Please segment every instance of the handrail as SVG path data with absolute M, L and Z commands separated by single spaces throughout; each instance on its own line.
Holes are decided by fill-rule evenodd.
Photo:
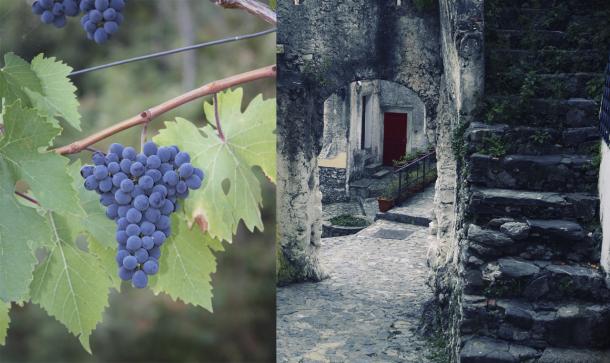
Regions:
M 405 170 L 410 169 L 415 165 L 418 164 L 425 159 L 426 159 L 436 154 L 436 153 L 435 149 L 427 154 L 424 155 L 414 160 L 409 163 L 398 168 L 394 170 L 394 174 L 401 172 Z
M 396 201 L 399 202 L 403 199 L 403 189 L 406 190 L 408 196 L 408 190 L 420 182 L 420 166 L 421 168 L 421 185 L 426 184 L 428 181 L 426 176 L 431 174 L 430 170 L 436 163 L 436 152 L 434 150 L 412 161 L 405 165 L 394 170 L 393 174 L 398 176 L 398 187 L 396 193 Z M 414 178 L 410 179 L 408 175 L 414 172 L 416 174 Z M 403 173 L 406 173 L 406 178 L 403 184 Z

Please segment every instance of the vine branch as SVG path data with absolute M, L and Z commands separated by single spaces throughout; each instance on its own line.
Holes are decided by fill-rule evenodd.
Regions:
M 196 99 L 245 83 L 266 78 L 274 78 L 276 75 L 276 65 L 269 66 L 250 71 L 212 82 L 153 107 L 139 114 L 91 135 L 79 140 L 75 141 L 68 145 L 55 149 L 55 152 L 63 155 L 77 153 L 88 147 L 117 133 L 136 126 L 148 123 L 153 119 L 167 112 Z
M 217 5 L 227 9 L 243 9 L 249 13 L 261 18 L 265 21 L 272 24 L 277 24 L 276 13 L 270 8 L 265 4 L 255 0 L 209 0 Z

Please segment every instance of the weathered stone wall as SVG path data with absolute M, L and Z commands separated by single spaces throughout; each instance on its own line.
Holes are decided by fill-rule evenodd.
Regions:
M 451 360 L 458 361 L 461 347 L 461 329 L 464 280 L 464 269 L 460 253 L 464 233 L 462 225 L 465 214 L 465 207 L 470 191 L 465 187 L 463 158 L 463 129 L 476 117 L 476 105 L 480 104 L 480 98 L 483 92 L 484 82 L 484 73 L 483 0 L 462 0 L 458 1 L 440 0 L 441 44 L 443 60 L 443 73 L 436 131 L 437 149 L 437 170 L 438 174 L 435 197 L 435 219 L 431 226 L 436 235 L 435 245 L 430 245 L 429 262 L 434 271 L 432 276 L 438 313 L 437 317 L 448 340 Z
M 317 263 L 316 253 L 321 227 L 319 215 L 319 194 L 318 157 L 322 146 L 324 100 L 339 89 L 357 80 L 382 79 L 399 83 L 414 91 L 426 106 L 426 120 L 429 135 L 434 136 L 439 95 L 439 85 L 442 67 L 439 40 L 439 20 L 436 12 L 418 12 L 409 0 L 398 5 L 393 1 L 344 0 L 346 1 L 308 0 L 297 6 L 291 1 L 278 2 L 278 41 L 280 52 L 278 56 L 278 196 L 278 230 L 281 249 L 279 266 L 286 266 L 279 274 L 282 282 L 319 279 L 324 275 Z
M 610 149 L 606 143 L 602 141 L 601 150 L 601 154 L 602 162 L 600 168 L 599 189 L 601 209 L 600 210 L 600 214 L 603 233 L 603 239 L 601 255 L 601 263 L 606 272 L 606 276 L 610 276 Z M 610 287 L 610 278 L 608 278 L 606 282 L 609 289 Z
M 349 198 L 346 188 L 347 181 L 346 176 L 346 168 L 319 167 L 319 178 L 320 188 L 322 195 L 322 203 L 327 203 L 346 202 Z

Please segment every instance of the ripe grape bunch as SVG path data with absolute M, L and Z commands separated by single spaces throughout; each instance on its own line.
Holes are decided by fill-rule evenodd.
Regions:
M 99 44 L 105 43 L 113 34 L 117 32 L 119 27 L 123 21 L 122 11 L 125 6 L 125 0 L 81 0 L 80 7 L 84 14 L 81 20 L 81 24 L 87 33 L 88 38 Z
M 160 247 L 171 234 L 170 214 L 178 209 L 178 200 L 186 198 L 191 190 L 200 188 L 204 175 L 202 170 L 194 167 L 190 162 L 190 154 L 180 151 L 177 146 L 159 147 L 153 142 L 146 142 L 143 147 L 143 152 L 138 155 L 133 147 L 125 147 L 116 143 L 111 145 L 107 154 L 98 152 L 93 155 L 93 165 L 82 166 L 81 175 L 85 179 L 84 185 L 87 190 L 95 190 L 100 196 L 100 203 L 106 207 L 106 217 L 116 221 L 117 226 L 116 235 L 118 250 L 116 257 L 119 277 L 126 282 L 131 280 L 134 287 L 143 289 L 148 283 L 148 276 L 156 274 L 159 269 Z
M 53 24 L 55 27 L 60 28 L 64 27 L 67 23 L 67 16 L 72 17 L 79 15 L 79 0 L 36 0 L 32 5 L 32 10 L 34 14 L 39 15 L 42 22 L 46 24 Z
M 36 0 L 32 5 L 32 10 L 34 14 L 39 15 L 42 22 L 46 24 L 52 24 L 60 29 L 67 24 L 67 17 L 77 17 L 82 11 L 81 25 L 86 32 L 89 39 L 94 41 L 99 44 L 105 43 L 111 36 L 117 32 L 124 19 L 122 12 L 125 6 L 125 0 Z

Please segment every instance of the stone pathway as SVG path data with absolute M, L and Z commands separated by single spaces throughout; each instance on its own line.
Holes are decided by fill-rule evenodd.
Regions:
M 355 235 L 323 239 L 320 254 L 321 263 L 331 277 L 319 283 L 304 283 L 278 288 L 277 295 L 277 362 L 411 362 L 424 363 L 429 362 L 426 341 L 418 332 L 423 303 L 432 297 L 430 289 L 425 283 L 428 271 L 426 265 L 426 255 L 429 235 L 427 228 L 381 220 Z
M 383 213 L 379 212 L 376 216 L 377 219 L 383 219 L 398 222 L 414 224 L 424 226 L 428 226 L 432 219 L 434 206 L 433 202 L 435 191 L 434 184 L 430 184 L 422 193 L 419 193 L 411 197 L 401 205 L 393 208 L 387 212 Z

